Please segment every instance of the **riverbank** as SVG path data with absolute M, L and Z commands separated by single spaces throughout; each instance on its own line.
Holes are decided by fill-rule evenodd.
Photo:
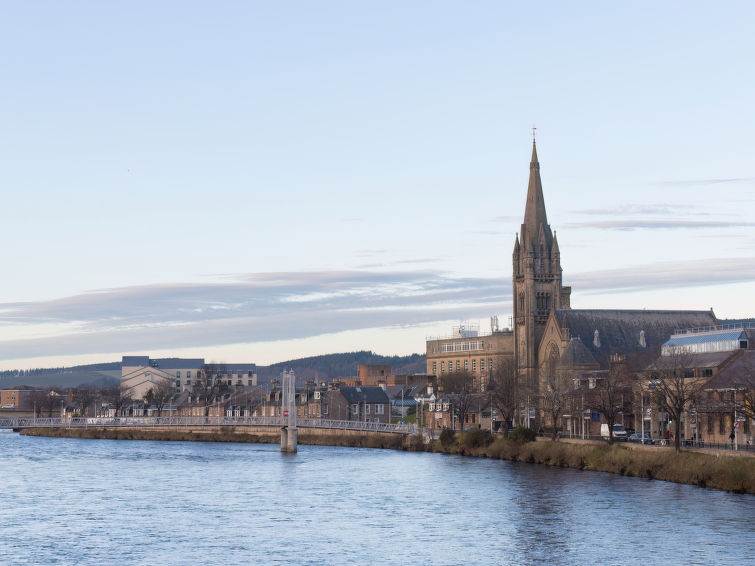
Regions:
M 298 439 L 300 445 L 314 445 L 377 448 L 431 452 L 498 459 L 591 471 L 598 471 L 698 486 L 738 493 L 755 494 L 755 459 L 724 454 L 683 451 L 677 454 L 672 448 L 641 447 L 622 444 L 609 445 L 604 443 L 590 444 L 561 441 L 516 442 L 512 440 L 498 439 L 487 445 L 480 434 L 463 434 L 444 444 L 439 441 L 425 443 L 421 436 L 404 437 L 394 434 L 353 431 L 340 431 L 336 433 L 319 429 L 300 429 Z M 127 440 L 230 442 L 280 444 L 280 433 L 263 427 L 131 428 L 90 427 L 86 428 L 43 428 L 22 430 L 21 434 L 32 436 Z
M 444 445 L 439 441 L 423 447 L 434 452 L 500 459 L 566 468 L 613 473 L 633 477 L 653 479 L 722 490 L 737 493 L 755 494 L 755 458 L 740 457 L 732 455 L 691 451 L 675 452 L 672 448 L 646 449 L 624 444 L 609 445 L 605 443 L 589 444 L 550 440 L 520 443 L 510 440 L 498 439 L 486 446 L 478 445 L 467 436 L 460 435 L 451 442 Z M 415 444 L 415 450 L 424 448 Z
M 56 428 L 30 428 L 19 431 L 21 435 L 67 438 L 126 440 L 213 442 L 229 442 L 279 444 L 281 439 L 280 430 L 267 427 L 253 427 L 203 426 L 201 427 L 116 427 Z M 326 429 L 302 429 L 298 430 L 298 442 L 302 445 L 311 445 L 402 449 L 404 442 L 404 436 L 388 433 L 352 431 L 347 430 L 334 433 Z

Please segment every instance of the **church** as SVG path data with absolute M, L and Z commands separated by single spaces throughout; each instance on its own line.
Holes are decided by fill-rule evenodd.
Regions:
M 571 308 L 571 288 L 563 285 L 561 260 L 557 237 L 548 223 L 535 141 L 533 140 L 524 220 L 514 242 L 513 257 L 513 351 L 520 383 L 537 396 L 543 392 L 544 381 L 548 374 L 558 369 L 560 373 L 607 369 L 612 356 L 618 355 L 629 359 L 655 355 L 662 344 L 666 342 L 675 330 L 715 326 L 717 320 L 712 310 L 686 311 L 602 309 L 596 310 Z

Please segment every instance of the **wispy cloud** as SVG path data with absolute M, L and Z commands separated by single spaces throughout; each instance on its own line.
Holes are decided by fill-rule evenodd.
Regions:
M 755 281 L 755 257 L 736 257 L 734 258 L 713 258 L 701 260 L 678 262 L 663 262 L 617 269 L 595 271 L 578 273 L 568 278 L 574 288 L 596 294 L 609 292 L 655 290 L 673 288 L 717 285 Z
M 628 231 L 642 229 L 661 230 L 715 228 L 732 228 L 751 227 L 755 226 L 755 222 L 733 221 L 677 220 L 604 220 L 602 221 L 564 223 L 564 228 L 583 228 Z
M 684 187 L 691 186 L 701 186 L 723 184 L 728 183 L 745 182 L 755 180 L 753 177 L 744 177 L 740 178 L 721 178 L 695 179 L 681 180 L 665 181 L 661 183 L 670 186 L 680 186 Z
M 6 339 L 0 341 L 0 359 L 167 348 L 179 348 L 301 338 L 347 330 L 427 322 L 500 312 L 508 299 L 510 282 L 478 278 L 448 278 L 436 273 L 419 271 L 382 273 L 355 271 L 323 271 L 252 274 L 239 275 L 236 281 L 227 283 L 156 285 L 102 290 L 52 301 L 0 304 L 0 320 L 6 324 Z M 21 325 L 61 325 L 76 329 L 62 335 L 22 339 L 11 338 L 12 327 Z
M 574 213 L 588 215 L 615 215 L 630 216 L 639 215 L 643 216 L 650 215 L 660 215 L 677 214 L 681 211 L 688 211 L 694 209 L 694 205 L 662 203 L 654 204 L 624 204 L 609 208 L 587 209 L 573 211 Z
M 0 359 L 10 359 L 136 351 L 151 351 L 306 338 L 344 331 L 428 323 L 451 319 L 482 318 L 511 309 L 511 278 L 477 278 L 451 277 L 432 271 L 415 270 L 406 272 L 344 271 L 321 271 L 237 274 L 234 279 L 220 282 L 151 285 L 99 290 L 49 301 L 0 304 Z M 740 257 L 650 264 L 617 269 L 567 274 L 567 281 L 576 291 L 598 294 L 735 283 L 755 280 L 755 257 Z

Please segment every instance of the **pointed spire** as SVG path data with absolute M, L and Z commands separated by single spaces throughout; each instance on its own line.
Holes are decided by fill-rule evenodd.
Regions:
M 552 255 L 554 259 L 554 260 L 560 256 L 560 252 L 557 240 L 557 235 L 555 231 L 554 232 L 552 250 Z
M 549 246 L 552 240 L 552 235 L 548 224 L 544 200 L 540 175 L 540 168 L 536 148 L 536 143 L 533 138 L 533 145 L 527 196 L 523 228 L 523 235 L 525 227 L 530 236 L 534 237 L 539 231 L 539 227 L 542 225 L 546 233 L 547 242 Z

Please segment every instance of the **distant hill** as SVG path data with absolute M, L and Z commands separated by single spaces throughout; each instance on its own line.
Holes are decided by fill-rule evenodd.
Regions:
M 257 366 L 258 383 L 263 384 L 276 377 L 284 370 L 293 370 L 299 383 L 310 379 L 328 381 L 339 378 L 355 377 L 357 372 L 357 366 L 361 364 L 382 365 L 390 365 L 394 374 L 403 374 L 426 373 L 426 356 L 422 354 L 414 354 L 407 356 L 382 356 L 369 351 L 322 355 L 291 360 L 267 366 Z
M 0 389 L 13 388 L 22 384 L 33 387 L 75 387 L 81 384 L 88 384 L 98 388 L 113 385 L 119 383 L 121 372 L 121 362 L 116 362 L 103 363 L 70 367 L 48 368 L 37 368 L 25 370 L 8 370 L 0 372 Z
M 283 370 L 294 370 L 300 383 L 309 379 L 327 380 L 356 376 L 358 364 L 391 365 L 395 374 L 424 373 L 426 369 L 425 354 L 414 354 L 407 356 L 381 356 L 367 350 L 359 352 L 332 354 L 290 360 L 267 366 L 257 366 L 258 382 L 264 384 L 279 376 Z M 31 387 L 47 387 L 52 386 L 64 388 L 86 384 L 99 388 L 119 383 L 121 372 L 121 362 L 115 362 L 56 368 L 39 368 L 24 370 L 8 370 L 0 372 L 0 389 L 8 389 L 23 385 Z

